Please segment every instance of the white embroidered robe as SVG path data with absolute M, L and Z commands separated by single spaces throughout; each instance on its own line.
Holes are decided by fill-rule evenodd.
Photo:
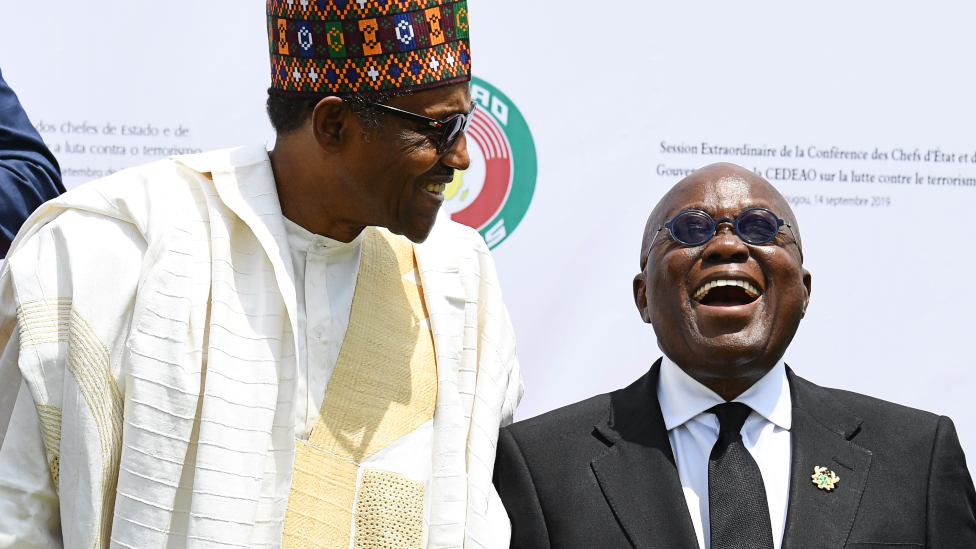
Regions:
M 297 308 L 293 268 L 268 155 L 262 146 L 175 158 L 122 172 L 79 188 L 41 207 L 24 226 L 0 272 L 0 433 L 6 441 L 24 438 L 6 429 L 22 382 L 26 381 L 41 425 L 46 465 L 57 471 L 58 504 L 64 547 L 276 547 L 280 544 L 294 457 L 297 358 Z M 441 216 L 429 240 L 414 248 L 429 312 L 437 363 L 438 389 L 434 421 L 429 548 L 508 547 L 509 524 L 491 481 L 498 427 L 511 421 L 522 390 L 514 340 L 490 255 L 480 235 Z M 0 533 L 0 547 L 18 547 L 22 540 Z M 18 511 L 0 499 L 0 514 Z

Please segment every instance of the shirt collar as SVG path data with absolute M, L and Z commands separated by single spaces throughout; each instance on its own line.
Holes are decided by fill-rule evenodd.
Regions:
M 285 227 L 289 244 L 307 253 L 328 256 L 338 260 L 353 252 L 360 246 L 363 238 L 362 231 L 352 242 L 346 243 L 323 236 L 312 233 L 291 220 L 284 218 Z
M 669 431 L 685 423 L 714 406 L 726 402 L 721 397 L 684 372 L 677 364 L 665 356 L 662 361 L 657 393 L 666 427 Z M 790 430 L 792 422 L 792 404 L 784 360 L 780 360 L 768 374 L 733 401 L 744 403 L 771 422 L 784 429 Z

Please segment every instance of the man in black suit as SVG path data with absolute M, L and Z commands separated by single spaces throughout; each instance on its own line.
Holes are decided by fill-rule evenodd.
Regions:
M 36 208 L 46 201 L 52 199 L 65 192 L 62 182 L 58 163 L 28 119 L 15 94 L 0 75 L 0 260 L 5 256 L 13 239 L 24 222 Z
M 502 429 L 499 439 L 494 482 L 512 520 L 512 548 L 764 549 L 827 548 L 976 548 L 976 494 L 951 420 L 846 391 L 822 388 L 795 375 L 781 360 L 810 302 L 811 275 L 803 268 L 800 234 L 790 206 L 770 184 L 752 172 L 731 164 L 715 164 L 697 171 L 669 191 L 649 217 L 641 254 L 641 272 L 634 279 L 635 301 L 644 321 L 652 325 L 663 355 L 645 376 L 626 387 Z

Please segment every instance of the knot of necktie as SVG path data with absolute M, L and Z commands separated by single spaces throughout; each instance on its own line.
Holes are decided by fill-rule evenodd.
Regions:
M 740 434 L 745 422 L 752 410 L 748 405 L 737 402 L 728 402 L 714 406 L 708 412 L 713 413 L 718 418 L 720 425 L 720 432 L 722 435 L 735 434 Z
M 729 445 L 742 442 L 741 430 L 747 418 L 751 412 L 751 408 L 746 404 L 734 402 L 727 402 L 710 408 L 709 412 L 715 414 L 720 424 L 719 435 L 709 459 L 718 459 L 724 454 Z

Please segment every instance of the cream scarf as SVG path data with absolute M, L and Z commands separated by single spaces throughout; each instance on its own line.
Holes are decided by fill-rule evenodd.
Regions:
M 295 458 L 294 422 L 296 358 L 296 300 L 285 232 L 268 155 L 262 146 L 177 158 L 126 171 L 71 192 L 39 209 L 21 231 L 0 273 L 0 432 L 4 432 L 21 377 L 27 382 L 39 413 L 50 466 L 57 475 L 65 547 L 279 547 Z M 522 391 L 513 335 L 488 249 L 476 232 L 441 218 L 427 243 L 415 247 L 437 360 L 432 496 L 428 548 L 508 547 L 508 519 L 490 482 L 498 427 L 510 422 Z M 92 231 L 84 236 L 47 234 L 44 228 L 66 212 L 89 220 Z M 138 267 L 138 287 L 122 289 L 113 279 L 113 272 Z M 142 264 L 112 263 L 115 248 L 139 251 Z

